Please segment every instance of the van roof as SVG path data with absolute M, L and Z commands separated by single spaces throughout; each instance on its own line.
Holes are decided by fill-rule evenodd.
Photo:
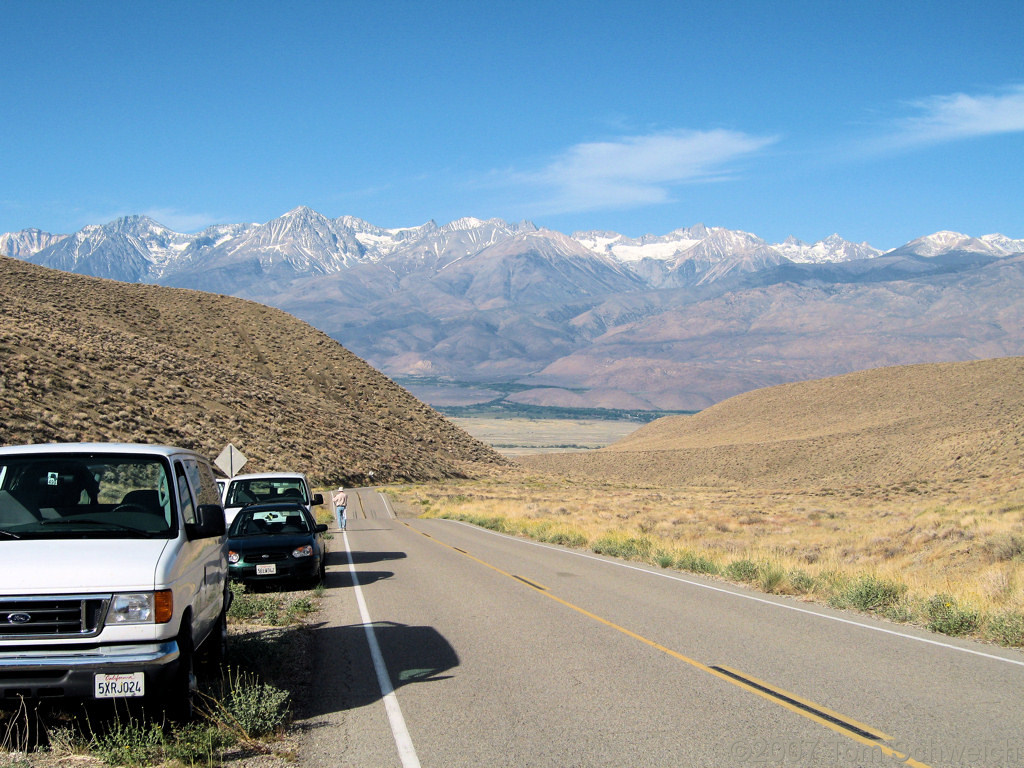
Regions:
M 229 483 L 238 480 L 263 479 L 294 479 L 305 478 L 304 474 L 300 472 L 265 472 L 261 473 L 239 474 L 229 478 Z
M 84 453 L 107 454 L 135 454 L 161 456 L 170 456 L 184 453 L 198 455 L 195 451 L 177 447 L 162 445 L 122 443 L 41 443 L 0 447 L 0 456 L 8 455 L 37 454 L 79 454 Z

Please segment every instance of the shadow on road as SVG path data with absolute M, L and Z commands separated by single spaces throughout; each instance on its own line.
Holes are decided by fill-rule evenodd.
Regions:
M 317 691 L 306 703 L 304 717 L 311 717 L 373 704 L 382 698 L 364 626 L 358 624 L 339 627 L 322 627 L 316 630 L 317 664 Z M 454 649 L 443 636 L 431 627 L 406 625 L 392 622 L 375 622 L 372 627 L 393 687 L 396 691 L 405 685 L 447 679 L 443 673 L 458 666 L 460 661 Z M 359 573 L 361 582 L 365 574 Z
M 333 571 L 326 574 L 324 581 L 324 586 L 328 588 L 352 588 L 355 584 L 355 580 L 351 571 Z M 358 571 L 358 583 L 365 586 L 373 583 L 377 581 L 389 579 L 395 575 L 392 571 Z
M 407 557 L 407 553 L 396 551 L 392 552 L 384 551 L 354 551 L 351 553 L 353 562 L 358 565 L 393 560 L 403 559 Z M 347 553 L 343 550 L 338 551 L 330 551 L 327 553 L 326 566 L 347 566 L 349 562 Z

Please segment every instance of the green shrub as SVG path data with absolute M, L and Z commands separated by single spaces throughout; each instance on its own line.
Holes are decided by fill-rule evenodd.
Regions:
M 178 727 L 163 745 L 162 752 L 163 762 L 176 761 L 186 765 L 216 765 L 224 749 L 234 744 L 237 740 L 230 731 L 219 728 L 216 724 L 208 722 L 196 722 L 184 726 Z
M 254 738 L 274 733 L 284 726 L 289 716 L 289 693 L 268 683 L 260 682 L 255 674 L 244 672 L 229 673 L 224 692 L 220 698 L 210 698 L 208 704 L 208 718 L 224 725 L 227 729 L 247 738 Z
M 259 618 L 264 623 L 272 625 L 279 623 L 277 619 L 280 601 L 277 595 L 270 593 L 248 593 L 239 584 L 231 584 L 234 595 L 228 614 L 228 619 L 246 622 Z
M 317 607 L 313 599 L 308 596 L 301 596 L 287 603 L 285 607 L 285 615 L 289 620 L 296 621 L 316 611 Z
M 933 631 L 952 636 L 958 636 L 974 632 L 979 627 L 979 613 L 974 610 L 960 606 L 952 596 L 945 594 L 940 594 L 934 596 L 927 601 L 925 608 L 928 628 Z
M 907 589 L 905 585 L 879 578 L 875 576 L 862 576 L 840 587 L 829 601 L 838 607 L 851 608 L 865 612 L 878 613 L 892 609 L 900 603 Z
M 887 607 L 881 611 L 881 615 L 892 621 L 903 623 L 912 623 L 921 615 L 919 610 L 914 604 L 908 604 L 908 600 L 904 599 L 894 604 Z
M 747 559 L 741 559 L 729 563 L 724 569 L 723 574 L 728 578 L 739 581 L 746 582 L 754 581 L 758 574 L 758 566 L 754 561 Z
M 811 592 L 815 589 L 816 583 L 815 579 L 805 572 L 801 570 L 793 570 L 788 575 L 788 581 L 791 588 L 799 594 L 806 594 Z
M 154 762 L 154 758 L 161 752 L 166 738 L 161 725 L 155 722 L 146 723 L 129 716 L 127 720 L 117 719 L 101 732 L 95 734 L 93 739 L 94 751 L 103 761 L 110 765 L 141 766 Z
M 776 592 L 785 580 L 787 575 L 785 570 L 776 564 L 767 563 L 763 563 L 758 567 L 757 576 L 757 584 L 759 588 L 768 593 Z
M 718 574 L 720 570 L 719 566 L 713 561 L 705 556 L 699 555 L 690 551 L 683 551 L 676 556 L 675 567 L 679 569 L 695 573 L 708 574 Z
M 656 564 L 663 568 L 669 568 L 674 566 L 676 559 L 674 555 L 669 552 L 663 551 L 657 551 L 654 556 L 654 560 Z
M 1016 647 L 1024 647 L 1024 613 L 1008 611 L 996 615 L 990 618 L 985 627 L 985 636 L 1003 646 Z
M 273 626 L 280 626 L 297 623 L 318 609 L 318 598 L 323 596 L 322 584 L 318 589 L 292 599 L 277 593 L 250 593 L 235 582 L 231 586 L 234 596 L 228 615 L 229 621 L 249 622 Z
M 603 535 L 591 543 L 591 550 L 596 553 L 625 559 L 640 560 L 647 559 L 652 552 L 653 544 L 649 538 L 641 536 L 634 537 L 611 533 Z
M 88 751 L 90 745 L 88 739 L 84 738 L 79 730 L 69 725 L 62 725 L 49 728 L 47 732 L 48 749 L 50 753 L 60 756 L 68 756 L 78 754 L 83 754 Z
M 490 516 L 477 514 L 459 513 L 451 513 L 443 515 L 445 518 L 460 520 L 484 528 L 501 532 L 508 532 L 508 525 L 505 518 L 498 516 Z
M 572 547 L 585 547 L 589 541 L 586 535 L 581 532 L 563 528 L 557 528 L 548 532 L 542 540 L 550 543 Z

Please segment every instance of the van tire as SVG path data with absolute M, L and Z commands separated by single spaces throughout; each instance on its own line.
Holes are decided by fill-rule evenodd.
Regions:
M 225 607 L 202 647 L 202 663 L 212 669 L 219 667 L 225 659 L 227 652 L 228 637 L 227 622 L 227 608 Z
M 196 684 L 194 647 L 190 627 L 183 625 L 177 639 L 179 650 L 178 664 L 164 699 L 163 708 L 167 720 L 177 723 L 186 723 L 192 721 L 194 714 Z

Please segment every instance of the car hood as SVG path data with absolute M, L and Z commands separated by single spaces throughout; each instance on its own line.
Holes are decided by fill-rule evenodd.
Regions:
M 151 590 L 155 588 L 155 573 L 162 554 L 171 540 L 139 539 L 25 539 L 0 542 L 0 562 L 2 566 L 0 577 L 0 593 L 41 594 Z
M 225 514 L 228 526 L 230 526 L 231 522 L 242 508 L 248 505 L 239 505 L 229 506 L 225 505 L 224 508 Z M 310 506 L 298 500 L 301 505 L 308 511 L 310 510 Z

